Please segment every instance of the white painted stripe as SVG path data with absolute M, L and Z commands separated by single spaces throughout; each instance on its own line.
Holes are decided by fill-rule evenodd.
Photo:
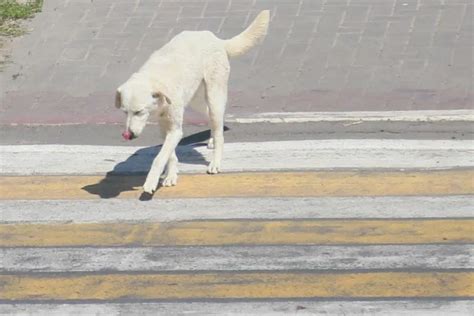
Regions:
M 450 301 L 449 300 L 431 300 L 352 301 L 294 301 L 288 300 L 284 302 L 275 301 L 271 302 L 224 302 L 162 303 L 104 304 L 12 304 L 0 305 L 0 314 L 29 316 L 46 315 L 50 316 L 81 315 L 88 316 L 92 315 L 101 316 L 136 315 L 150 316 L 163 315 L 287 315 L 365 315 L 396 316 L 405 315 L 425 316 L 429 315 L 456 316 L 470 316 L 474 307 L 474 302 L 469 300 Z
M 408 169 L 417 168 L 436 169 L 474 166 L 474 140 L 397 140 L 365 139 L 361 140 L 345 139 L 343 140 L 319 140 L 243 143 L 229 143 L 225 145 L 225 156 L 223 162 L 224 171 L 312 170 L 342 168 L 375 168 Z M 101 174 L 111 171 L 131 173 L 137 172 L 144 173 L 148 171 L 159 147 L 94 146 L 76 145 L 20 145 L 18 146 L 0 146 L 0 173 L 5 175 L 64 174 Z M 204 173 L 212 151 L 203 146 L 180 146 L 177 151 L 180 162 L 180 171 L 187 173 Z
M 404 121 L 411 122 L 415 121 L 426 122 L 451 121 L 474 121 L 474 111 L 470 110 L 417 110 L 413 111 L 365 111 L 343 112 L 279 112 L 257 113 L 247 117 L 238 117 L 231 115 L 227 115 L 226 122 L 245 123 L 294 123 L 317 122 L 367 122 Z
M 421 110 L 399 111 L 355 111 L 333 112 L 270 112 L 256 113 L 242 116 L 230 114 L 226 114 L 225 121 L 229 123 L 240 123 L 244 124 L 255 123 L 288 123 L 333 122 L 384 122 L 388 121 L 401 122 L 412 122 L 416 121 L 423 122 L 458 121 L 470 122 L 474 121 L 474 111 L 467 109 L 459 110 Z M 65 123 L 26 123 L 22 124 L 14 123 L 7 124 L 10 126 L 73 126 L 87 124 L 87 122 L 81 122 L 75 123 L 67 122 Z M 119 125 L 123 122 L 109 123 L 98 123 L 98 125 Z M 157 122 L 150 121 L 148 124 L 157 126 Z
M 289 270 L 331 270 L 406 269 L 474 269 L 474 245 L 384 245 L 382 246 L 267 246 L 245 247 L 168 247 L 146 248 L 8 248 L 0 250 L 2 258 L 1 273 L 26 272 L 80 272 L 103 271 L 208 271 Z
M 472 217 L 474 213 L 474 199 L 470 196 L 425 197 L 421 196 L 411 197 L 331 197 L 309 198 L 244 198 L 176 199 L 155 199 L 148 201 L 121 199 L 89 200 L 85 201 L 69 200 L 44 200 L 38 201 L 22 200 L 0 201 L 0 223 L 14 223 L 27 222 L 38 223 L 67 222 L 80 223 L 125 221 L 130 222 L 150 221 L 161 222 L 208 219 L 270 219 L 367 218 L 421 218 Z

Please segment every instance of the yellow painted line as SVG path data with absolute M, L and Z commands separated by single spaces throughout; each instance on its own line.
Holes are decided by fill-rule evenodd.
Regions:
M 178 186 L 170 188 L 161 188 L 155 195 L 159 197 L 179 198 L 206 197 L 226 197 L 305 196 L 309 197 L 326 196 L 374 196 L 397 195 L 429 195 L 474 194 L 474 170 L 452 170 L 448 171 L 396 172 L 367 172 L 362 171 L 348 172 L 300 172 L 256 173 L 234 173 L 215 175 L 181 175 Z M 99 176 L 13 176 L 0 178 L 0 199 L 89 199 L 101 197 L 107 197 L 138 198 L 142 192 L 141 187 L 144 181 L 144 176 L 110 176 L 106 178 Z
M 379 273 L 347 273 L 339 274 L 295 273 L 217 273 L 177 274 L 149 274 L 127 275 L 118 274 L 74 276 L 34 276 L 0 275 L 0 298 L 4 300 L 115 300 L 132 298 L 137 300 L 144 299 L 203 299 L 278 298 L 345 297 L 349 298 L 428 297 L 473 297 L 474 283 L 474 272 L 425 273 L 381 272 Z
M 315 220 L 293 221 L 289 220 L 269 221 L 197 221 L 162 223 L 122 223 L 48 224 L 10 224 L 0 225 L 0 247 L 28 246 L 32 247 L 53 246 L 121 246 L 134 245 L 138 246 L 187 245 L 278 244 L 404 244 L 431 243 L 474 243 L 474 220 L 437 220 Z

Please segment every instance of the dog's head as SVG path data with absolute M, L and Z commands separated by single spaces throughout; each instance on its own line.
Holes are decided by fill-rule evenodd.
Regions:
M 153 91 L 152 86 L 147 82 L 136 78 L 132 78 L 117 89 L 116 95 L 115 106 L 123 111 L 126 115 L 126 128 L 122 135 L 124 139 L 131 140 L 138 137 L 142 132 L 151 113 L 156 111 L 159 109 L 171 104 L 171 100 L 161 92 Z

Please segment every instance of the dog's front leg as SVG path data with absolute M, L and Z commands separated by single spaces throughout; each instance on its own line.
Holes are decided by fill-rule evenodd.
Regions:
M 177 184 L 177 180 L 178 176 L 177 177 L 178 171 L 178 160 L 175 152 L 172 152 L 172 153 L 169 160 L 168 161 L 163 180 L 162 185 L 166 187 L 167 186 L 174 186 Z
M 150 170 L 148 174 L 145 182 L 143 188 L 146 193 L 152 194 L 157 189 L 160 177 L 163 172 L 166 165 L 171 156 L 175 150 L 178 144 L 182 137 L 183 133 L 181 129 L 176 128 L 168 132 L 162 147 L 159 153 L 153 162 Z

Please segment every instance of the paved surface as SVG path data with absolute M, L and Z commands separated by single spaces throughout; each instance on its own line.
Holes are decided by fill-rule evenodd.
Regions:
M 273 12 L 270 32 L 264 44 L 247 55 L 232 61 L 229 114 L 265 112 L 442 109 L 456 109 L 471 108 L 473 100 L 472 82 L 472 0 L 250 0 L 188 0 L 184 1 L 158 0 L 100 0 L 46 0 L 43 12 L 32 21 L 33 32 L 13 43 L 12 65 L 0 75 L 1 105 L 0 124 L 17 123 L 120 122 L 123 116 L 113 108 L 113 90 L 144 62 L 151 52 L 182 30 L 209 29 L 224 39 L 239 33 L 261 9 L 268 8 Z M 187 119 L 192 122 L 200 119 L 192 115 Z
M 347 140 L 316 140 L 230 143 L 226 145 L 226 156 L 225 169 L 229 172 L 251 171 L 268 172 L 275 170 L 326 170 L 350 168 L 359 169 L 389 168 L 394 169 L 443 169 L 474 165 L 474 140 L 437 140 L 361 139 Z M 27 146 L 0 146 L 4 162 L 0 170 L 3 174 L 18 175 L 33 175 L 46 174 L 72 175 L 84 173 L 103 175 L 108 172 L 115 174 L 147 173 L 151 166 L 153 159 L 159 150 L 159 146 L 147 147 L 119 147 L 119 149 L 109 146 L 57 145 Z M 211 153 L 204 144 L 181 146 L 177 151 L 177 155 L 181 160 L 178 168 L 184 173 L 202 173 L 204 167 L 211 158 Z M 347 159 L 348 155 L 358 159 Z
M 471 315 L 474 309 L 473 216 L 474 174 L 472 112 L 452 111 L 472 107 L 472 0 L 191 0 L 181 1 L 161 0 L 46 0 L 44 11 L 32 21 L 33 33 L 13 42 L 13 64 L 0 74 L 0 258 L 0 315 L 220 315 L 224 314 L 419 315 Z M 181 172 L 176 188 L 160 188 L 154 196 L 142 194 L 143 178 L 159 148 L 157 129 L 152 123 L 137 141 L 121 142 L 122 114 L 113 107 L 114 89 L 144 62 L 150 53 L 183 29 L 210 29 L 223 38 L 237 34 L 264 7 L 272 10 L 271 32 L 263 45 L 240 59 L 233 60 L 223 175 L 204 175 L 210 152 L 203 144 L 210 135 L 201 117 L 189 112 L 185 136 L 178 151 Z
M 471 315 L 473 309 L 474 281 L 472 219 L 474 162 L 471 157 L 474 145 L 471 139 L 457 140 L 432 137 L 426 140 L 404 139 L 403 134 L 397 139 L 351 139 L 236 142 L 227 145 L 224 163 L 227 173 L 212 176 L 204 174 L 209 151 L 206 147 L 184 146 L 178 150 L 183 173 L 176 188 L 161 188 L 153 197 L 142 195 L 143 175 L 157 149 L 124 146 L 46 145 L 3 145 L 0 173 L 0 249 L 3 259 L 0 268 L 0 313 L 15 315 L 96 315 L 243 314 L 247 315 L 276 314 L 366 315 L 409 314 Z
M 337 122 L 318 122 L 320 123 L 277 124 L 267 123 L 249 124 L 227 123 L 224 135 L 226 143 L 237 142 L 250 142 L 284 140 L 371 139 L 413 139 L 428 140 L 432 139 L 459 140 L 474 139 L 474 131 L 472 122 Z M 123 146 L 142 146 L 146 147 L 159 145 L 161 139 L 158 126 L 148 126 L 140 137 L 130 142 L 124 141 L 121 136 L 123 125 L 77 125 L 55 126 L 0 126 L 0 145 L 52 144 L 61 144 Z M 201 126 L 187 125 L 184 129 L 184 137 L 180 144 L 187 145 L 192 144 L 196 145 L 206 143 L 211 133 L 207 127 Z

